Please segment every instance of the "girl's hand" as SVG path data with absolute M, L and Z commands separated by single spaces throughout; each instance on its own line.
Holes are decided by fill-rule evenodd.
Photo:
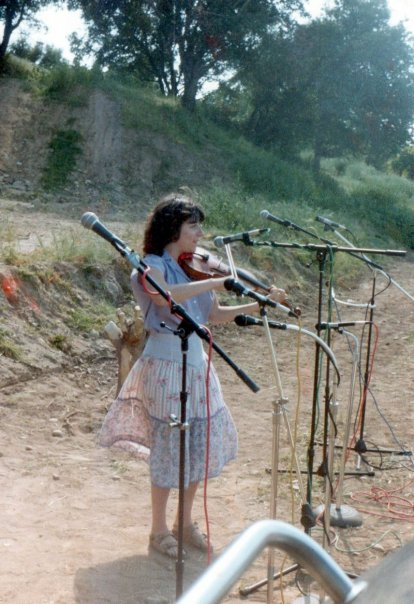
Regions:
M 224 291 L 225 289 L 224 282 L 230 277 L 226 276 L 223 276 L 225 277 L 215 277 L 211 279 L 213 285 L 212 289 L 216 291 Z
M 285 290 L 272 285 L 270 289 L 268 297 L 273 300 L 281 304 L 287 304 L 287 295 Z

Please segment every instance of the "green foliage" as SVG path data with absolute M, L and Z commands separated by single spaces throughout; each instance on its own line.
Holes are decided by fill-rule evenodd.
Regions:
M 59 333 L 53 335 L 49 337 L 49 342 L 51 346 L 63 352 L 67 353 L 71 351 L 71 345 L 68 339 L 67 335 Z
M 379 233 L 385 233 L 395 241 L 398 241 L 412 249 L 414 248 L 414 214 L 412 209 L 403 204 L 398 191 L 393 191 L 380 188 L 374 188 L 368 185 L 363 185 L 353 191 L 353 201 L 354 209 L 358 211 L 361 219 L 371 223 L 374 229 Z
M 389 161 L 389 165 L 392 171 L 401 176 L 414 180 L 414 146 L 408 146 L 401 151 L 397 156 Z
M 17 346 L 12 340 L 8 331 L 0 327 L 0 356 L 2 355 L 11 359 L 15 360 L 19 360 L 21 357 L 21 352 Z
M 108 303 L 99 301 L 95 302 L 95 303 L 72 309 L 67 322 L 68 327 L 80 332 L 87 333 L 93 330 L 100 332 L 102 331 L 107 322 L 113 318 L 114 311 L 114 307 Z
M 36 258 L 42 259 L 46 259 L 50 261 L 69 262 L 78 264 L 91 265 L 98 263 L 102 266 L 108 266 L 113 260 L 113 251 L 101 238 L 93 236 L 85 236 L 85 230 L 80 228 L 67 229 L 58 235 L 54 235 L 52 240 L 48 245 L 39 240 L 39 247 L 35 253 Z
M 60 0 L 31 0 L 7 1 L 0 2 L 0 74 L 4 65 L 4 59 L 8 50 L 11 38 L 13 33 L 22 23 L 26 24 L 34 20 L 37 12 L 42 8 L 51 4 L 57 4 Z
M 302 8 L 302 0 L 281 0 L 276 4 L 269 0 L 258 0 L 242 3 L 238 0 L 206 0 L 201 3 L 197 0 L 148 0 L 95 3 L 88 0 L 71 0 L 71 5 L 82 9 L 88 28 L 88 38 L 83 45 L 85 53 L 95 48 L 100 65 L 126 73 L 135 74 L 143 81 L 156 83 L 162 94 L 176 97 L 181 95 L 183 105 L 190 110 L 194 109 L 196 96 L 202 80 L 209 76 L 220 73 L 243 54 L 247 54 L 266 31 L 288 26 L 293 12 Z M 78 54 L 82 52 L 82 42 L 76 37 L 75 42 Z
M 313 178 L 309 172 L 292 163 L 285 162 L 277 154 L 258 149 L 240 139 L 234 147 L 234 153 L 229 157 L 231 167 L 248 193 L 253 194 L 257 192 L 278 199 L 292 199 L 303 200 L 313 197 L 317 191 Z
M 414 248 L 414 212 L 412 202 L 414 195 L 414 183 L 404 178 L 387 174 L 361 162 L 353 161 L 347 161 L 343 158 L 341 172 L 336 179 L 339 185 L 338 195 L 329 197 L 319 196 L 320 206 L 335 212 L 336 219 L 340 222 L 353 223 L 362 236 L 361 226 L 365 229 L 365 238 L 370 232 L 373 241 L 376 237 L 381 243 L 392 241 L 409 248 Z M 337 159 L 323 161 L 323 169 L 333 173 L 336 172 Z
M 52 68 L 67 63 L 63 58 L 61 49 L 55 48 L 49 45 L 45 45 L 42 43 L 38 42 L 33 46 L 30 45 L 25 38 L 21 37 L 10 48 L 11 52 L 16 56 L 44 68 Z
M 54 191 L 65 186 L 68 180 L 69 176 L 76 166 L 78 157 L 82 152 L 82 148 L 80 144 L 82 141 L 82 136 L 78 131 L 71 129 L 61 129 L 55 133 L 49 145 L 49 154 L 47 164 L 41 180 L 42 184 L 46 191 Z
M 40 93 L 48 100 L 62 102 L 74 106 L 83 106 L 86 104 L 89 92 L 91 87 L 98 84 L 102 79 L 102 73 L 98 68 L 88 69 L 79 65 L 71 66 L 66 63 L 59 63 L 49 69 L 44 69 L 41 73 L 39 80 Z
M 3 61 L 0 72 L 4 76 L 29 81 L 38 77 L 38 69 L 32 62 L 27 59 L 10 54 L 8 54 Z
M 267 148 L 278 148 L 285 156 L 294 156 L 305 146 L 313 148 L 314 168 L 318 172 L 320 158 L 352 153 L 379 167 L 410 139 L 414 100 L 414 78 L 412 45 L 402 26 L 390 26 L 389 11 L 385 0 L 337 0 L 322 18 L 299 27 L 285 36 L 265 36 L 232 80 L 243 83 L 238 95 L 250 98 L 252 110 L 244 125 L 244 132 L 252 141 Z

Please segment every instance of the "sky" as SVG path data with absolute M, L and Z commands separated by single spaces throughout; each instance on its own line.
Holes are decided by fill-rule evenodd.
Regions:
M 69 35 L 73 32 L 77 32 L 80 36 L 84 30 L 82 20 L 79 11 L 69 11 L 50 7 L 38 12 L 37 16 L 44 26 L 39 30 L 29 30 L 23 27 L 17 29 L 11 41 L 15 42 L 22 33 L 33 46 L 36 42 L 41 42 L 46 45 L 50 45 L 61 49 L 64 57 L 72 62 L 73 56 L 70 52 L 69 39 Z M 388 0 L 388 4 L 391 14 L 391 19 L 390 23 L 393 25 L 402 21 L 405 25 L 406 29 L 414 33 L 414 0 Z M 313 17 L 317 17 L 321 12 L 325 5 L 329 5 L 330 0 L 309 0 L 305 3 L 308 11 Z

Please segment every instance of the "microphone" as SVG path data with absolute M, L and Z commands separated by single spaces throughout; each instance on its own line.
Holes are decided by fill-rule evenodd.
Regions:
M 274 308 L 276 308 L 285 312 L 290 316 L 297 318 L 297 315 L 286 306 L 277 302 L 250 289 L 245 287 L 242 283 L 232 278 L 227 278 L 224 282 L 224 286 L 226 290 L 235 292 L 238 295 L 242 295 L 247 296 L 253 299 L 260 304 L 268 305 Z
M 221 236 L 215 237 L 213 241 L 216 247 L 222 247 L 227 244 L 233 242 L 238 241 L 242 241 L 246 244 L 248 244 L 250 240 L 250 236 L 254 236 L 268 232 L 269 232 L 270 228 L 263 228 L 261 229 L 255 229 L 248 231 L 222 237 Z
M 287 220 L 281 219 L 273 215 L 269 212 L 267 210 L 263 210 L 259 213 L 262 218 L 270 220 L 270 221 L 278 223 L 284 226 L 288 227 L 293 226 L 291 222 Z
M 247 315 L 241 314 L 234 317 L 234 322 L 239 326 L 263 326 L 263 320 Z M 273 321 L 268 321 L 269 326 L 276 328 L 286 330 L 288 325 Z
M 98 218 L 93 212 L 87 212 L 82 215 L 81 220 L 81 224 L 86 228 L 92 230 L 104 239 L 116 247 L 121 246 L 122 248 L 126 248 L 126 244 L 116 236 L 100 222 Z
M 370 321 L 367 321 L 363 320 L 361 321 L 338 322 L 322 322 L 316 325 L 316 329 L 320 330 L 329 329 L 340 329 L 345 327 L 349 327 L 359 325 L 364 325 L 370 323 Z
M 347 227 L 344 226 L 329 219 L 322 216 L 317 216 L 315 220 L 320 222 L 324 224 L 325 226 L 325 230 L 329 229 L 330 228 L 333 230 L 337 228 L 347 230 Z

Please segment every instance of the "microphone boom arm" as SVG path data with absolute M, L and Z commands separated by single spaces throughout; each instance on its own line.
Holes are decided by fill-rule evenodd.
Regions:
M 316 334 L 302 327 L 292 324 L 280 323 L 273 321 L 267 321 L 268 325 L 270 328 L 282 330 L 289 330 L 302 333 L 314 339 L 324 351 L 334 366 L 337 376 L 337 386 L 340 382 L 340 375 L 336 358 L 331 348 L 327 345 L 325 341 Z M 235 319 L 236 324 L 240 326 L 253 326 L 262 324 L 261 320 L 247 315 L 238 315 Z M 236 320 L 241 316 L 243 319 Z
M 404 250 L 382 249 L 370 248 L 352 248 L 339 246 L 335 244 L 330 243 L 326 245 L 314 244 L 310 243 L 302 244 L 295 242 L 290 243 L 271 241 L 259 241 L 251 241 L 249 245 L 254 246 L 264 246 L 277 248 L 278 247 L 297 249 L 307 251 L 325 252 L 330 249 L 333 252 L 345 252 L 363 261 L 367 262 L 367 260 L 356 254 L 382 254 L 392 256 L 405 256 L 407 252 Z

